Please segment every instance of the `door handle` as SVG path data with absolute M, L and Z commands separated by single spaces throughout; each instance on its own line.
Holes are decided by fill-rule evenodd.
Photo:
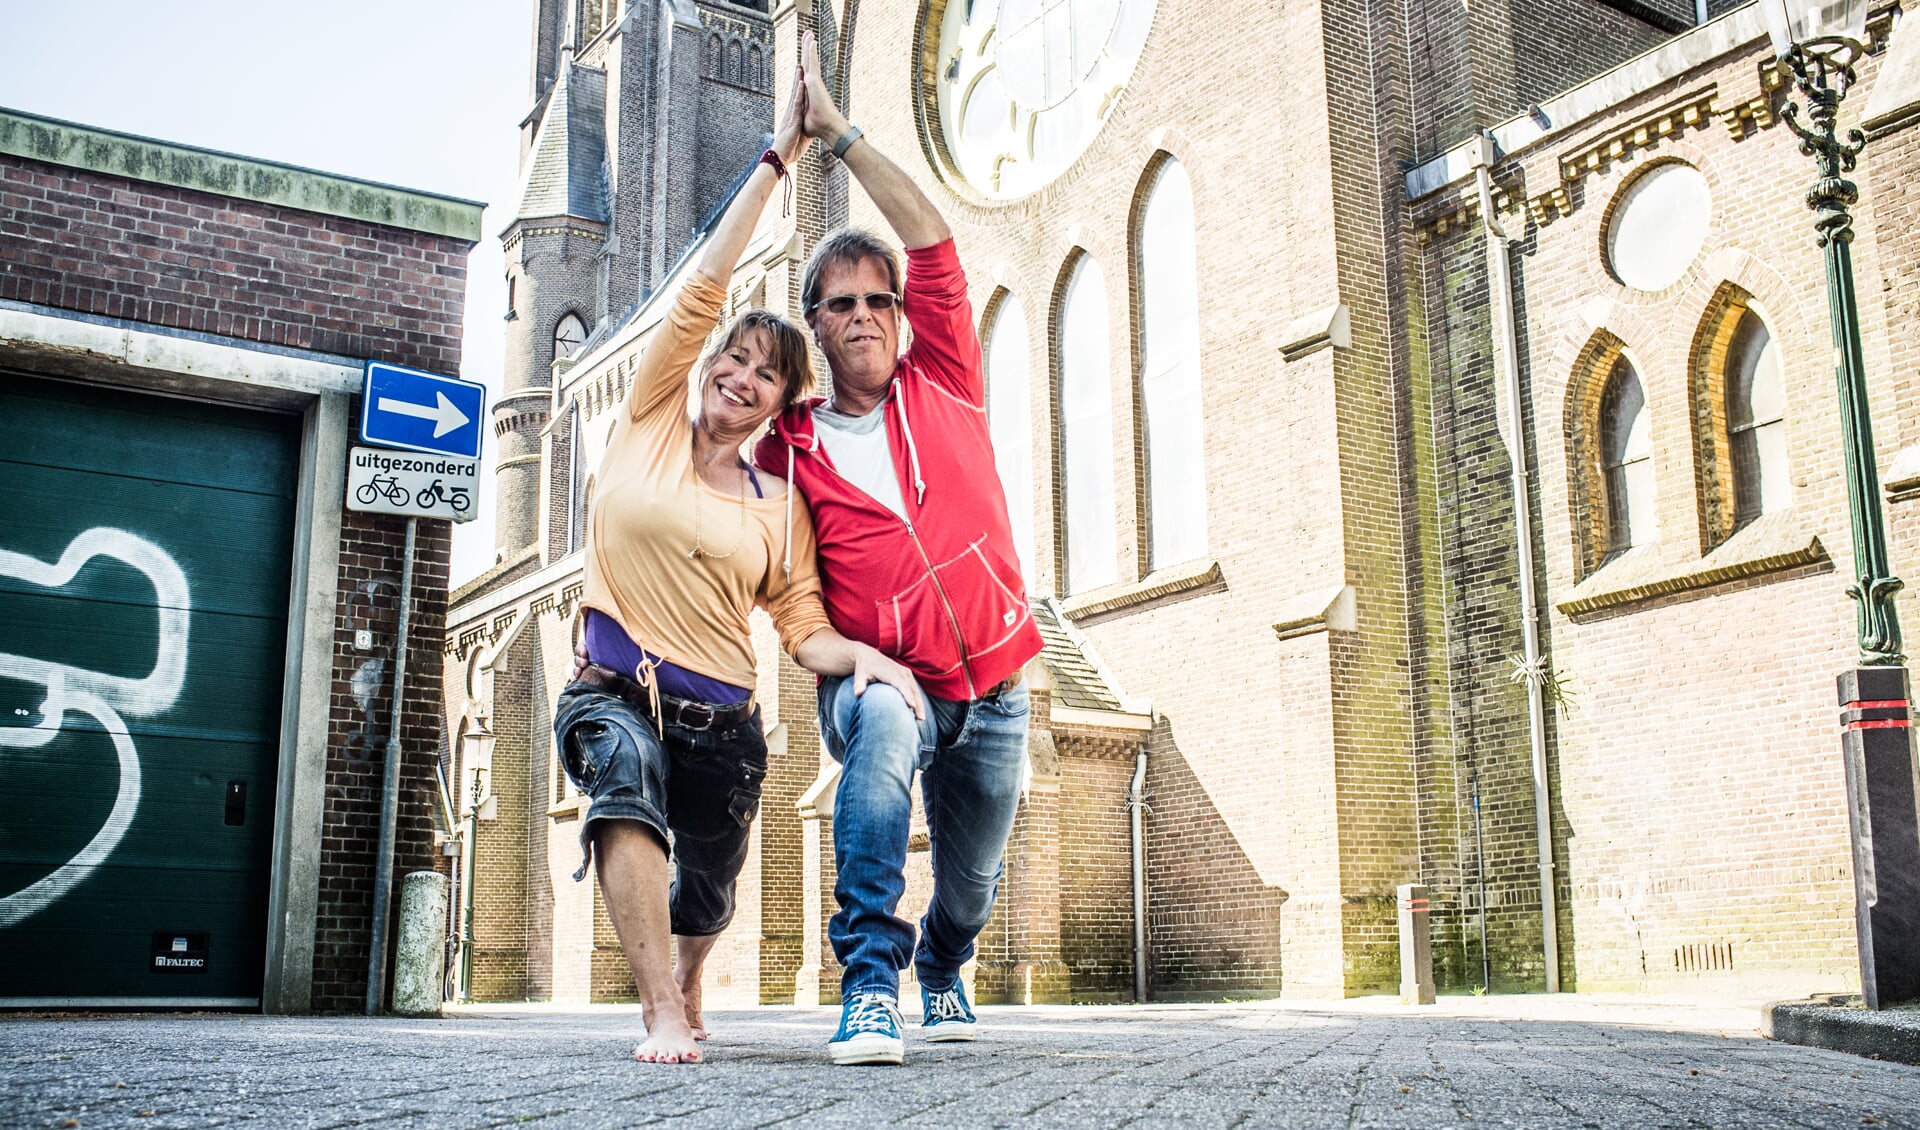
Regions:
M 242 780 L 231 780 L 226 784 L 225 797 L 225 810 L 224 823 L 229 826 L 239 826 L 245 824 L 246 800 L 246 782 Z

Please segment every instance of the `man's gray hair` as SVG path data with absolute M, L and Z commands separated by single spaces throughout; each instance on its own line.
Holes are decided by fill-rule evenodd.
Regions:
M 901 295 L 901 269 L 898 257 L 890 246 L 871 232 L 855 228 L 843 228 L 830 233 L 817 244 L 805 266 L 802 279 L 802 311 L 804 317 L 810 318 L 819 302 L 823 275 L 829 266 L 843 265 L 852 266 L 869 259 L 878 259 L 886 265 L 891 293 Z

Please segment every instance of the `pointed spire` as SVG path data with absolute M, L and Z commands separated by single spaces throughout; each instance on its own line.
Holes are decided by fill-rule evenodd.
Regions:
M 605 94 L 607 81 L 603 71 L 574 65 L 570 51 L 563 50 L 556 79 L 525 164 L 513 220 L 570 216 L 602 223 L 609 222 L 606 186 Z

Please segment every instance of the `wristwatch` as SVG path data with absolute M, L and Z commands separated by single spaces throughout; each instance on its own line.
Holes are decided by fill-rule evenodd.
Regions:
M 831 146 L 832 155 L 837 159 L 844 159 L 845 152 L 859 139 L 863 136 L 863 132 L 858 126 L 851 126 Z

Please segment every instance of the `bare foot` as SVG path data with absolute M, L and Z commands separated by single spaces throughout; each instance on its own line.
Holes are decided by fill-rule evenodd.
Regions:
M 634 1059 L 641 1062 L 672 1064 L 689 1064 L 703 1062 L 703 1053 L 692 1033 L 684 1022 L 676 1023 L 667 1022 L 659 1025 L 657 1030 L 650 1030 L 648 1038 L 634 1050 Z
M 693 1038 L 697 1041 L 706 1041 L 709 1037 L 708 1029 L 704 1025 L 701 1008 L 702 989 L 700 971 L 695 968 L 691 981 L 680 979 L 678 984 L 683 1000 L 683 1011 Z

